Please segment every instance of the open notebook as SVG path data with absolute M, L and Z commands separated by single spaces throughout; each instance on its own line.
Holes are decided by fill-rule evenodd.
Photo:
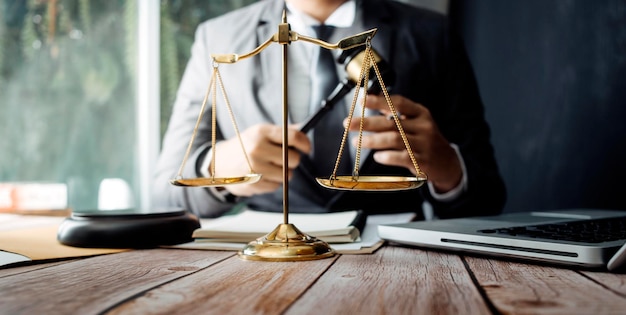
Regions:
M 382 239 L 408 245 L 506 257 L 511 257 L 543 262 L 594 268 L 605 268 L 612 271 L 626 268 L 626 211 L 615 211 L 595 209 L 574 209 L 559 211 L 507 213 L 495 216 L 465 218 L 415 222 L 401 224 L 381 225 L 377 229 Z

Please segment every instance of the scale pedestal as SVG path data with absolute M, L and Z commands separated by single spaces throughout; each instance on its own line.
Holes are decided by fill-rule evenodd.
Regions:
M 282 224 L 278 225 L 274 230 L 265 236 L 249 243 L 238 253 L 240 258 L 245 260 L 262 261 L 292 261 L 313 260 L 331 257 L 335 255 L 334 250 L 325 242 L 301 232 L 294 224 Z

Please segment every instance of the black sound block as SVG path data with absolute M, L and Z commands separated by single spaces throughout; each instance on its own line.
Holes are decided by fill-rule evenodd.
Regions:
M 116 210 L 81 212 L 74 212 L 60 224 L 57 234 L 57 238 L 60 243 L 70 246 L 92 248 L 152 248 L 162 245 L 173 245 L 192 241 L 192 234 L 194 230 L 200 227 L 199 219 L 194 215 L 182 209 L 163 209 L 146 212 L 140 212 L 134 209 Z

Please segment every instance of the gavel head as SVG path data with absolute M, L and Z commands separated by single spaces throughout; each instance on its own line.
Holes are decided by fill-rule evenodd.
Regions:
M 360 76 L 365 56 L 366 46 L 360 46 L 351 49 L 345 50 L 337 60 L 342 64 L 344 64 L 348 80 L 355 84 L 359 81 Z M 371 52 L 373 53 L 374 61 L 378 67 L 384 84 L 388 91 L 395 82 L 395 73 L 389 64 L 371 47 Z M 369 71 L 370 71 L 369 76 L 368 93 L 374 94 L 378 94 L 382 92 L 380 83 L 372 65 L 371 64 Z

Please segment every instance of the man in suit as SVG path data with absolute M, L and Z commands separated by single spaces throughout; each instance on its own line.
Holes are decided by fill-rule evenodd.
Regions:
M 321 170 L 316 165 L 320 161 L 311 156 L 312 146 L 326 139 L 315 139 L 314 132 L 304 134 L 297 127 L 314 110 L 309 106 L 314 80 L 310 70 L 315 67 L 316 45 L 297 41 L 288 46 L 289 110 L 288 146 L 289 212 L 322 212 L 361 208 L 370 213 L 415 211 L 420 216 L 425 202 L 439 218 L 493 214 L 501 211 L 505 200 L 505 189 L 495 161 L 488 126 L 483 117 L 483 108 L 472 70 L 459 39 L 451 34 L 445 16 L 392 1 L 376 0 L 286 0 L 288 23 L 298 33 L 316 37 L 311 28 L 318 24 L 331 25 L 335 30 L 327 42 L 334 43 L 340 39 L 377 27 L 371 46 L 389 63 L 395 74 L 391 100 L 398 111 L 411 148 L 421 168 L 428 176 L 428 182 L 419 189 L 391 192 L 337 191 L 318 186 L 314 177 L 331 175 L 332 168 Z M 282 45 L 272 44 L 257 56 L 231 64 L 221 64 L 219 69 L 253 170 L 263 177 L 255 184 L 205 188 L 184 188 L 170 185 L 169 180 L 175 177 L 192 134 L 213 67 L 211 53 L 248 53 L 276 33 L 285 2 L 277 0 L 265 0 L 203 23 L 198 28 L 190 59 L 180 86 L 156 171 L 155 202 L 158 206 L 176 206 L 186 208 L 203 217 L 219 217 L 240 201 L 257 210 L 282 211 L 283 164 L 282 159 Z M 360 174 L 414 176 L 415 170 L 393 121 L 387 118 L 389 110 L 383 96 L 368 95 L 366 106 L 370 115 L 365 118 L 362 148 L 369 153 L 360 166 Z M 217 113 L 218 128 L 216 148 L 211 148 L 210 110 L 199 126 L 190 157 L 183 172 L 185 178 L 210 176 L 211 163 L 216 163 L 216 176 L 238 176 L 248 173 L 248 166 L 227 111 L 224 106 Z M 351 105 L 351 92 L 343 103 L 335 107 L 345 110 Z M 355 116 L 349 127 L 351 131 L 358 131 L 360 118 Z M 337 64 L 338 77 L 345 77 L 342 66 Z M 337 154 L 336 150 L 327 154 L 327 159 L 334 160 Z M 216 149 L 216 161 L 212 161 L 211 149 Z

